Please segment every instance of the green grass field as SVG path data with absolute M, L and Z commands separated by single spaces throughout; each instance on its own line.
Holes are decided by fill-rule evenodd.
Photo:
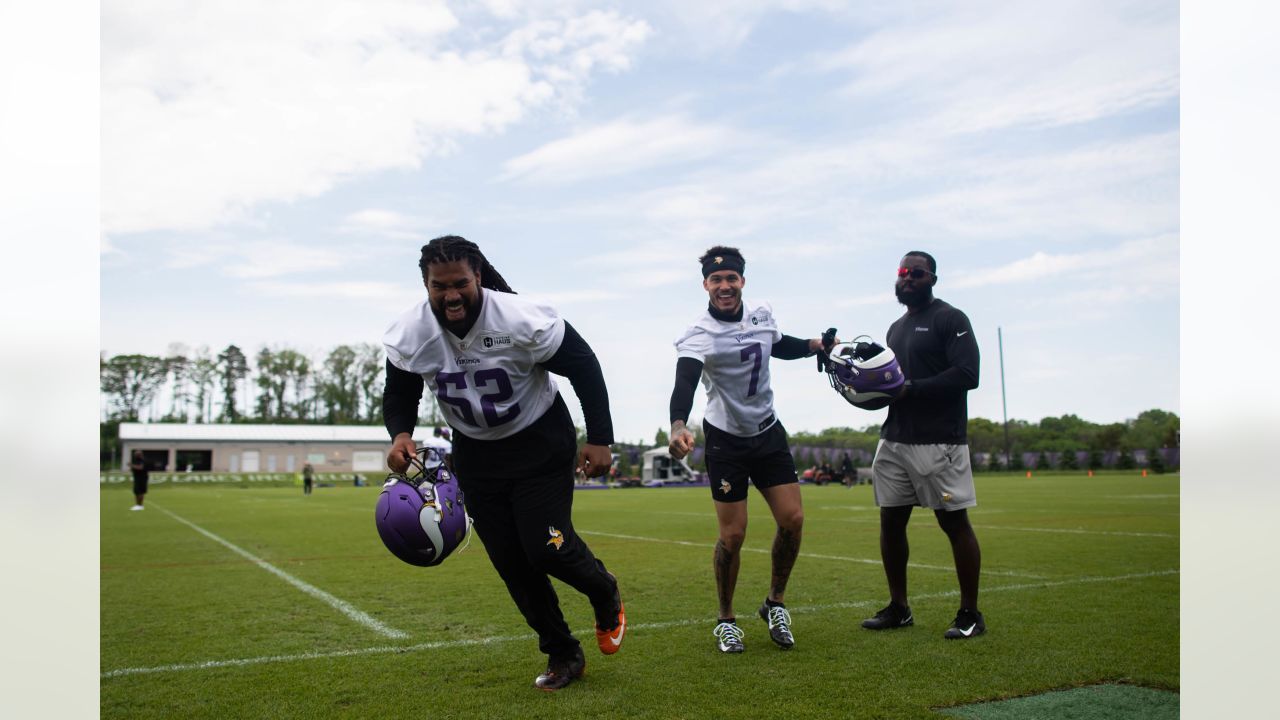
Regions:
M 128 486 L 106 486 L 101 497 L 101 715 L 105 718 L 644 718 L 793 717 L 940 718 L 934 709 L 1111 681 L 1171 690 L 1179 689 L 1179 476 L 1141 477 L 1135 472 L 1086 478 L 1083 473 L 1023 476 L 980 475 L 973 520 L 984 554 L 981 607 L 987 617 L 988 635 L 969 641 L 943 641 L 958 604 L 949 546 L 929 511 L 917 510 L 911 526 L 910 587 L 916 626 L 877 634 L 857 626 L 888 599 L 878 554 L 877 514 L 869 487 L 803 486 L 806 520 L 802 551 L 787 592 L 797 644 L 790 653 L 774 648 L 756 611 L 767 589 L 772 525 L 764 502 L 753 492 L 736 604 L 748 651 L 735 657 L 718 654 L 711 634 L 716 606 L 710 559 L 717 529 L 707 488 L 590 490 L 575 495 L 575 526 L 620 580 L 631 626 L 621 653 L 605 658 L 595 648 L 587 599 L 559 583 L 562 609 L 587 650 L 587 677 L 557 694 L 530 687 L 545 661 L 478 542 L 436 569 L 405 566 L 381 547 L 371 513 L 380 488 L 324 487 L 304 498 L 301 488 L 161 485 L 152 489 L 144 512 L 132 512 Z

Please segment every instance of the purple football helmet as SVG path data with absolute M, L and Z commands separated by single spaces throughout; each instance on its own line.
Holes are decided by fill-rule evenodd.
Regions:
M 826 369 L 831 386 L 850 404 L 865 410 L 878 410 L 888 405 L 906 380 L 893 351 L 873 342 L 866 336 L 861 336 L 853 341 L 834 346 L 829 353 Z
M 451 471 L 433 455 L 439 452 L 437 448 L 423 447 L 411 461 L 411 467 L 407 474 L 390 474 L 376 505 L 376 527 L 382 542 L 396 557 L 412 565 L 424 567 L 438 565 L 469 538 L 471 522 L 464 505 L 464 495 Z

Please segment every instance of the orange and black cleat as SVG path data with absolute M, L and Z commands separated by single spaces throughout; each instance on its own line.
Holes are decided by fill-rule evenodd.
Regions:
M 625 608 L 620 598 L 620 594 L 617 588 L 617 580 L 610 575 L 615 583 L 614 597 L 617 609 L 614 623 L 612 628 L 608 630 L 602 630 L 598 619 L 595 630 L 598 646 L 602 654 L 609 655 L 616 653 L 620 648 L 626 629 L 626 623 Z

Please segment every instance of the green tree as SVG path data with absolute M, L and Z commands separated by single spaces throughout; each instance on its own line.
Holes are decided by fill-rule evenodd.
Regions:
M 1060 463 L 1061 469 L 1068 470 L 1075 470 L 1079 468 L 1078 456 L 1078 452 L 1075 447 L 1071 447 L 1062 452 Z
M 223 405 L 219 420 L 226 422 L 237 422 L 242 417 L 237 407 L 237 383 L 248 376 L 249 370 L 247 359 L 243 353 L 236 345 L 232 344 L 219 353 L 217 360 L 217 374 L 222 386 L 223 396 Z
M 317 396 L 323 408 L 326 422 L 333 424 L 350 424 L 360 422 L 360 390 L 357 370 L 358 354 L 351 345 L 339 345 L 330 352 L 323 363 L 317 384 Z
M 211 356 L 208 346 L 200 346 L 193 355 L 189 368 L 189 376 L 192 387 L 191 399 L 193 399 L 196 407 L 195 415 L 197 422 L 208 423 L 212 418 L 212 398 L 218 370 L 217 363 Z
M 382 420 L 382 393 L 385 383 L 385 367 L 386 359 L 380 346 L 370 343 L 361 343 L 355 347 L 357 354 L 356 373 L 357 385 L 359 389 L 361 405 L 360 419 L 363 424 L 380 424 Z
M 1154 473 L 1159 474 L 1165 473 L 1167 469 L 1166 465 L 1159 449 L 1157 448 L 1152 448 L 1147 450 L 1148 464 L 1149 469 Z
M 191 362 L 188 349 L 183 343 L 171 343 L 165 360 L 171 392 L 171 406 L 169 411 L 161 420 L 167 422 L 186 423 L 188 418 L 187 407 L 189 399 L 188 385 L 191 369 Z
M 135 354 L 116 356 L 100 362 L 100 385 L 102 393 L 107 396 L 109 411 L 112 416 L 127 421 L 138 421 L 142 408 L 149 404 L 162 386 L 167 376 L 167 367 L 164 359 L 153 356 Z
M 1103 468 L 1105 459 L 1102 450 L 1091 450 L 1088 454 L 1088 469 L 1096 471 Z
M 1118 457 L 1116 467 L 1122 470 L 1131 470 L 1135 468 L 1136 464 L 1133 455 L 1128 448 L 1122 448 Z
M 660 427 L 657 431 L 654 441 L 654 446 L 661 446 L 668 445 L 670 441 L 669 440 L 668 431 Z

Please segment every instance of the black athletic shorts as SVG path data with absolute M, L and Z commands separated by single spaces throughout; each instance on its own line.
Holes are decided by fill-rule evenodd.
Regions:
M 706 446 L 706 462 L 713 499 L 722 502 L 737 502 L 746 500 L 748 479 L 759 489 L 798 482 L 794 460 L 789 449 L 786 432 L 781 423 L 776 421 L 766 432 L 750 437 L 738 437 L 704 422 L 703 426 Z
M 148 483 L 148 478 L 146 475 L 134 474 L 133 479 L 133 495 L 144 495 L 147 493 Z

